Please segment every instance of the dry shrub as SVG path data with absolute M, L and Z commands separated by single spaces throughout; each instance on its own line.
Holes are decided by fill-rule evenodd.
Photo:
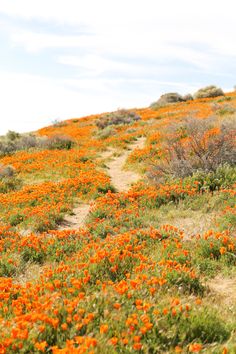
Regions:
M 8 165 L 7 166 L 2 164 L 0 164 L 0 179 L 5 178 L 13 177 L 15 173 L 15 169 L 12 166 Z
M 8 132 L 2 141 L 0 141 L 0 157 L 2 156 L 9 155 L 21 150 L 28 150 L 32 148 L 39 149 L 67 149 L 67 150 L 71 149 L 75 142 L 69 137 L 65 135 L 55 135 L 51 137 L 41 137 L 31 134 L 26 134 L 22 135 L 14 132 L 10 132 L 10 137 Z
M 230 115 L 235 113 L 236 111 L 235 107 L 227 103 L 223 104 L 213 103 L 212 106 L 212 110 L 217 114 L 221 116 L 226 115 Z
M 17 178 L 15 170 L 12 166 L 0 164 L 0 193 L 7 193 L 13 190 L 15 190 L 20 189 L 22 185 L 22 181 L 18 178 Z
M 213 85 L 211 85 L 200 89 L 194 94 L 194 98 L 196 99 L 203 98 L 211 98 L 220 96 L 224 96 L 224 93 L 222 89 Z
M 26 134 L 22 135 L 16 132 L 10 131 L 3 138 L 0 142 L 0 156 L 3 156 L 8 155 L 20 150 L 27 150 L 31 148 L 40 147 L 42 139 L 41 137 L 38 137 L 32 134 Z
M 69 150 L 73 147 L 74 143 L 74 142 L 69 136 L 63 135 L 54 135 L 54 136 L 47 138 L 46 138 L 42 144 L 42 147 L 52 150 L 56 149 L 61 150 L 66 149 L 64 150 Z
M 135 112 L 124 109 L 120 109 L 115 112 L 113 112 L 103 115 L 100 119 L 96 121 L 96 124 L 98 128 L 103 129 L 111 125 L 130 124 L 141 119 L 139 115 L 138 116 Z
M 96 135 L 97 138 L 101 140 L 104 140 L 115 135 L 116 135 L 117 131 L 111 126 L 108 126 L 103 129 L 98 131 L 98 133 Z
M 188 94 L 184 96 L 179 95 L 181 94 L 175 93 L 168 93 L 164 94 L 155 102 L 150 105 L 151 108 L 154 109 L 158 109 L 158 108 L 173 104 L 181 102 L 185 102 L 188 101 L 193 100 L 193 98 L 191 94 Z
M 20 136 L 21 135 L 17 132 L 9 130 L 6 135 L 6 138 L 11 141 L 13 141 L 19 138 Z
M 180 125 L 172 126 L 173 131 L 169 133 L 164 146 L 163 145 L 164 156 L 162 160 L 150 168 L 149 175 L 150 179 L 158 183 L 162 182 L 170 177 L 179 178 L 190 176 L 199 171 L 208 172 L 215 171 L 220 166 L 227 164 L 233 167 L 236 163 L 236 152 L 235 135 L 236 131 L 235 124 L 235 120 L 225 121 L 217 126 L 214 119 L 204 120 L 190 118 Z

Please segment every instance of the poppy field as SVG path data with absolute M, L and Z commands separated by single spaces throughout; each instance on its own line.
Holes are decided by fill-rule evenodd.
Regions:
M 70 149 L 33 147 L 0 156 L 0 166 L 12 166 L 14 176 L 0 178 L 0 354 L 11 353 L 108 353 L 236 353 L 236 222 L 235 199 L 236 191 L 235 142 L 236 92 L 220 97 L 208 98 L 178 103 L 156 109 L 148 108 L 132 110 L 141 118 L 124 124 L 115 124 L 109 116 L 111 126 L 101 129 L 96 123 L 103 115 L 95 115 L 79 119 L 75 118 L 35 131 L 37 137 L 50 139 L 62 135 L 71 138 L 72 145 Z M 125 153 L 129 154 L 122 169 L 141 175 L 139 181 L 131 184 L 129 190 L 119 190 L 109 174 L 109 163 Z M 67 215 L 73 215 L 77 203 L 90 204 L 89 212 L 81 227 L 60 227 Z M 133 143 L 145 138 L 145 145 L 131 149 Z M 198 145 L 202 150 L 195 147 L 194 136 L 199 136 Z

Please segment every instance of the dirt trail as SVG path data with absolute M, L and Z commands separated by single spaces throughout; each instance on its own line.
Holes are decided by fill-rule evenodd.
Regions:
M 106 164 L 108 168 L 108 173 L 111 178 L 111 182 L 118 192 L 126 191 L 130 188 L 132 184 L 136 182 L 140 179 L 140 175 L 133 171 L 127 171 L 123 169 L 126 161 L 131 152 L 137 148 L 141 148 L 140 149 L 144 147 L 145 139 L 146 138 L 142 137 L 129 146 L 129 150 L 126 151 L 119 156 L 113 157 L 114 153 L 116 153 L 116 149 L 110 149 L 102 154 L 102 159 L 109 158 L 113 159 Z
M 84 223 L 86 218 L 89 213 L 90 205 L 88 204 L 79 204 L 78 206 L 73 209 L 73 215 L 66 215 L 58 228 L 58 230 L 67 230 L 69 229 L 76 230 L 84 226 Z
M 129 146 L 129 150 L 126 151 L 119 156 L 113 157 L 114 153 L 118 151 L 111 148 L 102 154 L 102 158 L 105 159 L 112 157 L 111 161 L 107 163 L 109 170 L 108 174 L 110 175 L 112 183 L 117 190 L 118 191 L 126 191 L 130 188 L 131 184 L 137 181 L 141 177 L 137 173 L 130 171 L 124 171 L 123 167 L 129 155 L 133 150 L 137 148 L 141 148 L 144 146 L 145 138 L 140 138 L 134 143 Z M 58 230 L 66 230 L 71 229 L 75 230 L 80 228 L 84 226 L 86 218 L 89 214 L 90 204 L 79 204 L 79 205 L 73 209 L 73 215 L 66 215 L 63 221 L 59 224 Z
M 218 297 L 220 298 L 220 301 L 227 305 L 235 305 L 236 303 L 236 278 L 230 278 L 224 277 L 221 275 L 209 281 L 207 284 L 209 287 L 210 291 Z

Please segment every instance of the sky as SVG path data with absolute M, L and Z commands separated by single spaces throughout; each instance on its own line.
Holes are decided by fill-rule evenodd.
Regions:
M 147 107 L 165 92 L 194 93 L 197 89 L 213 83 L 227 91 L 232 91 L 236 83 L 235 0 L 214 1 L 206 0 L 191 1 L 187 0 L 98 0 L 0 0 L 0 134 L 4 134 L 9 130 L 23 132 L 32 131 L 50 124 L 54 121 L 72 118 L 124 108 Z

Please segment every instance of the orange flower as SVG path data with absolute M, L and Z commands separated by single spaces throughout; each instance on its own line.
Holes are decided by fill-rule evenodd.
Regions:
M 225 254 L 227 250 L 226 249 L 225 247 L 220 247 L 220 253 L 221 255 Z
M 112 337 L 110 340 L 110 344 L 114 345 L 115 346 L 118 342 L 118 338 L 116 337 Z
M 68 327 L 67 323 L 63 323 L 61 326 L 62 330 L 64 330 L 64 331 L 68 329 Z
M 108 329 L 108 325 L 106 324 L 104 324 L 100 326 L 100 334 L 102 334 L 107 333 Z
M 190 344 L 189 349 L 190 352 L 196 353 L 200 352 L 202 348 L 202 344 L 198 343 L 192 343 L 194 344 Z
M 140 343 L 134 343 L 133 345 L 133 349 L 136 350 L 140 350 L 142 348 L 142 344 Z
M 199 298 L 198 297 L 195 301 L 196 304 L 199 305 L 202 303 L 202 300 Z
M 40 351 L 44 352 L 46 347 L 47 347 L 47 342 L 45 341 L 41 342 L 36 342 L 35 344 L 35 348 L 39 350 Z
M 119 303 L 114 303 L 113 306 L 116 310 L 117 308 L 117 310 L 121 308 L 121 304 Z
M 167 308 L 165 308 L 163 310 L 163 314 L 165 315 L 169 313 L 167 312 L 169 312 Z

